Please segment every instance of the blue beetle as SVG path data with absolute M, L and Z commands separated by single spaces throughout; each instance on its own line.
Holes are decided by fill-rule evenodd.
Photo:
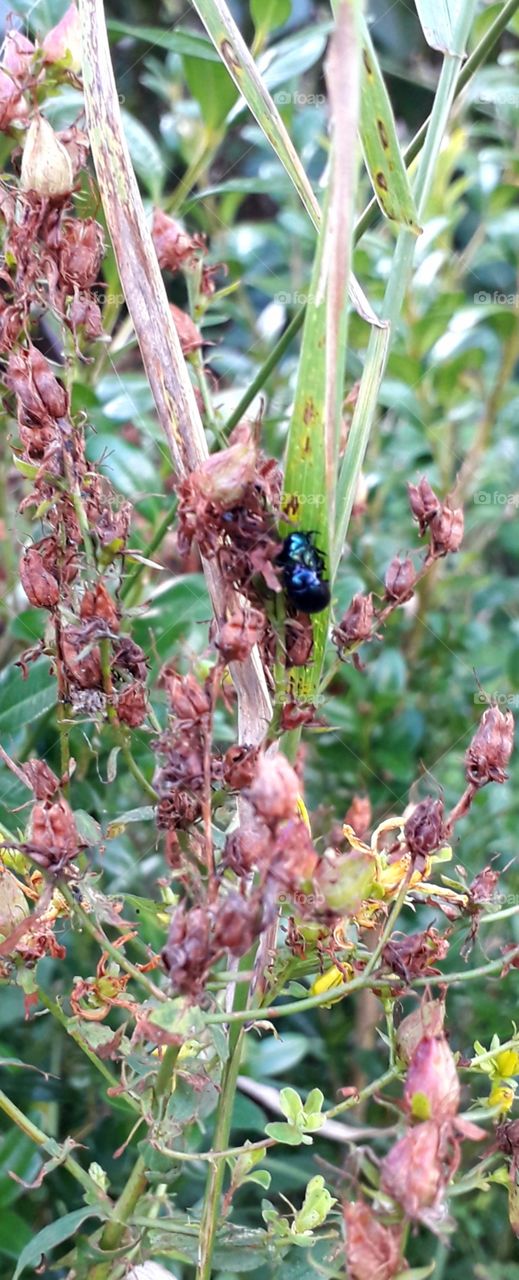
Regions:
M 328 581 L 322 577 L 325 572 L 325 557 L 312 542 L 312 532 L 292 532 L 284 540 L 281 551 L 277 559 L 282 568 L 283 583 L 289 602 L 302 612 L 310 614 L 323 611 L 330 604 L 330 587 Z

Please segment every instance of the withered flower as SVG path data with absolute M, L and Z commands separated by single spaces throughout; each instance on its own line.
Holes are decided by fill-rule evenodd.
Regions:
M 80 616 L 82 620 L 89 620 L 100 619 L 105 622 L 109 632 L 118 632 L 120 624 L 118 610 L 102 579 L 98 579 L 94 586 L 86 590 L 81 601 L 80 610 Z
M 188 354 L 201 348 L 204 344 L 205 340 L 197 326 L 189 315 L 180 308 L 174 304 L 170 302 L 170 309 L 183 353 Z
M 5 376 L 6 386 L 16 394 L 19 406 L 38 423 L 47 423 L 65 417 L 68 409 L 68 396 L 63 386 L 53 374 L 48 361 L 34 346 L 27 348 L 21 348 L 10 355 Z
M 215 645 L 224 661 L 244 661 L 250 654 L 253 648 L 261 641 L 266 625 L 265 613 L 250 606 L 246 609 L 237 609 L 219 626 L 215 640 Z
M 401 1251 L 401 1228 L 384 1226 L 367 1203 L 361 1201 L 345 1203 L 343 1207 L 346 1241 L 346 1263 L 349 1280 L 392 1280 L 405 1266 Z
M 247 793 L 248 798 L 259 816 L 270 826 L 295 815 L 300 793 L 300 784 L 297 774 L 286 758 L 280 753 L 273 755 L 263 755 L 259 758 L 256 775 Z
M 58 604 L 60 595 L 59 586 L 57 578 L 46 566 L 37 544 L 25 550 L 20 561 L 20 577 L 23 588 L 30 603 L 37 608 L 53 609 Z
M 479 789 L 491 781 L 502 783 L 507 780 L 506 769 L 513 749 L 514 733 L 514 721 L 511 711 L 502 712 L 495 704 L 485 710 L 477 729 L 467 751 L 465 759 L 465 769 L 467 781 L 475 788 Z
M 138 728 L 146 718 L 148 706 L 146 689 L 142 683 L 137 681 L 124 687 L 117 697 L 117 712 L 119 720 L 131 728 Z
M 386 599 L 391 602 L 402 604 L 411 599 L 416 579 L 416 574 L 411 558 L 400 559 L 397 555 L 391 562 L 385 576 Z
M 400 1203 L 407 1217 L 413 1220 L 420 1220 L 425 1210 L 436 1207 L 442 1192 L 444 1182 L 440 1149 L 441 1130 L 438 1124 L 430 1119 L 414 1127 L 397 1142 L 382 1161 L 381 1170 L 381 1188 Z
M 384 959 L 391 971 L 402 977 L 405 982 L 410 982 L 413 977 L 437 973 L 435 966 L 438 961 L 444 959 L 449 949 L 449 942 L 431 925 L 426 930 L 408 935 L 393 934 L 383 953 Z
M 29 837 L 32 857 L 42 866 L 51 869 L 58 869 L 76 856 L 79 846 L 79 838 L 72 811 L 68 803 L 63 797 L 53 802 L 37 802 L 32 811 Z
M 404 837 L 408 848 L 414 859 L 424 859 L 440 847 L 444 838 L 444 805 L 442 800 L 426 796 L 415 808 L 406 822 L 404 829 Z
M 201 234 L 189 235 L 177 221 L 167 215 L 159 208 L 155 208 L 153 213 L 152 236 L 160 267 L 175 272 L 187 267 L 192 267 L 200 253 L 205 250 L 205 239 Z
M 346 612 L 332 633 L 332 639 L 340 654 L 353 646 L 370 639 L 372 635 L 375 615 L 371 593 L 367 595 L 357 593 L 353 598 Z

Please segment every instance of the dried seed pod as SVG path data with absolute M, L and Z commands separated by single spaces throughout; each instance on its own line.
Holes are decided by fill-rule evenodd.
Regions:
M 64 664 L 73 682 L 82 689 L 96 689 L 102 687 L 102 674 L 99 647 L 88 640 L 84 627 L 71 626 L 63 629 L 61 636 L 61 648 Z
M 474 787 L 478 789 L 492 781 L 503 783 L 507 778 L 506 769 L 512 752 L 514 739 L 514 720 L 511 712 L 502 712 L 497 706 L 493 705 L 486 709 L 467 751 L 465 759 L 465 769 L 467 781 Z
M 368 596 L 358 593 L 353 598 L 346 612 L 332 632 L 332 640 L 340 652 L 371 638 L 375 617 L 371 592 Z
M 295 815 L 300 792 L 300 784 L 297 774 L 284 755 L 279 753 L 271 756 L 260 756 L 255 778 L 247 794 L 256 812 L 270 826 Z
M 462 508 L 451 509 L 447 504 L 443 504 L 440 509 L 433 517 L 429 525 L 433 553 L 437 556 L 444 556 L 450 553 L 457 552 L 462 542 L 464 530 L 464 517 Z
M 22 158 L 20 184 L 23 191 L 34 191 L 37 195 L 52 199 L 58 199 L 70 194 L 73 188 L 74 178 L 72 163 L 66 147 L 60 142 L 48 121 L 42 116 L 38 115 L 30 124 L 25 141 Z
M 182 723 L 197 722 L 211 712 L 211 700 L 209 692 L 198 683 L 195 676 L 189 673 L 185 676 L 181 676 L 171 667 L 164 669 L 163 676 L 171 710 Z
M 433 1207 L 439 1198 L 443 1187 L 442 1165 L 440 1157 L 440 1127 L 433 1121 L 426 1121 L 412 1129 L 394 1145 L 381 1163 L 381 1188 L 400 1203 L 407 1217 L 414 1221 L 420 1218 L 424 1210 Z
M 61 278 L 67 285 L 83 290 L 88 289 L 97 282 L 104 250 L 104 240 L 102 228 L 93 218 L 79 219 L 68 218 L 62 221 L 59 245 L 59 266 Z
M 402 604 L 412 598 L 416 578 L 416 574 L 411 558 L 402 559 L 397 556 L 391 561 L 385 577 L 386 599 L 391 602 Z
M 110 632 L 118 632 L 120 624 L 118 610 L 102 579 L 99 579 L 92 588 L 86 590 L 81 601 L 80 616 L 82 620 L 89 620 L 100 619 L 105 622 Z
M 426 997 L 422 1001 L 420 1006 L 402 1020 L 397 1029 L 396 1036 L 398 1055 L 406 1065 L 409 1065 L 418 1046 L 425 1036 L 440 1037 L 443 1033 L 445 1014 L 445 1001 L 440 999 L 434 1000 Z
M 117 713 L 120 721 L 132 728 L 139 727 L 146 718 L 148 705 L 145 686 L 139 681 L 125 687 L 117 697 Z
M 51 869 L 56 868 L 75 857 L 79 847 L 79 838 L 72 811 L 67 801 L 62 798 L 52 803 L 46 802 L 36 802 L 32 812 L 30 828 L 30 842 L 34 858 L 44 867 Z
M 225 897 L 217 902 L 213 910 L 213 939 L 215 947 L 219 950 L 227 950 L 233 956 L 240 957 L 250 949 L 262 926 L 262 916 L 261 901 L 256 894 L 248 899 L 238 892 L 231 890 Z
M 223 855 L 223 863 L 239 876 L 247 876 L 254 867 L 265 869 L 269 866 L 273 853 L 272 838 L 267 829 L 257 830 L 239 828 L 230 834 L 226 839 Z
M 23 588 L 30 603 L 37 608 L 53 609 L 58 604 L 60 593 L 57 578 L 46 567 L 37 545 L 26 548 L 20 561 L 20 577 Z
M 189 235 L 177 221 L 167 215 L 159 208 L 155 208 L 153 213 L 152 236 L 160 267 L 175 272 L 187 267 L 192 267 L 196 261 L 199 254 L 205 250 L 205 239 L 201 234 Z
M 179 339 L 183 353 L 187 355 L 203 346 L 205 340 L 197 326 L 189 315 L 180 308 L 174 304 L 170 303 L 170 310 Z
M 175 912 L 172 918 L 167 942 L 162 952 L 162 958 L 166 969 L 170 975 L 173 986 L 178 992 L 195 998 L 203 987 L 206 975 L 215 953 L 210 934 L 210 918 L 207 910 L 202 907 L 195 907 L 188 911 L 183 903 Z
M 423 858 L 440 847 L 444 838 L 444 805 L 442 800 L 428 797 L 417 805 L 406 822 L 404 830 L 404 837 L 408 848 L 414 859 Z
M 266 626 L 265 614 L 257 609 L 250 607 L 246 609 L 236 609 L 219 627 L 214 643 L 224 661 L 244 661 L 250 654 L 255 645 L 260 643 Z
M 393 1280 L 403 1269 L 406 1261 L 402 1258 L 401 1247 L 402 1228 L 395 1226 L 384 1226 L 367 1203 L 358 1201 L 351 1203 L 345 1203 L 343 1208 L 346 1238 L 346 1263 L 349 1280 Z
M 460 1085 L 453 1054 L 446 1039 L 443 1035 L 436 1037 L 426 1036 L 420 1040 L 413 1054 L 406 1078 L 403 1098 L 404 1106 L 410 1115 L 421 1120 L 433 1120 L 440 1125 L 456 1116 L 460 1101 Z
M 235 744 L 228 748 L 225 754 L 223 762 L 223 783 L 232 790 L 239 791 L 250 786 L 256 774 L 259 751 L 259 747 L 253 747 Z
M 28 782 L 34 793 L 36 799 L 40 801 L 48 801 L 53 798 L 59 786 L 59 781 L 55 774 L 44 760 L 35 759 L 31 759 L 22 766 L 23 770 Z
M 422 477 L 418 485 L 408 484 L 408 493 L 410 506 L 413 517 L 418 523 L 421 537 L 433 518 L 439 511 L 441 507 L 440 501 L 426 478 Z
M 368 796 L 364 796 L 354 795 L 354 796 L 344 818 L 344 823 L 352 828 L 355 834 L 360 840 L 367 836 L 371 829 L 372 823 L 372 809 L 371 802 Z

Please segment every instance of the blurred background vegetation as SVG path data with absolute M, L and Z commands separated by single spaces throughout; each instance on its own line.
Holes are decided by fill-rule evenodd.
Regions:
M 426 579 L 415 602 L 390 620 L 384 639 L 363 653 L 364 671 L 345 664 L 331 674 L 324 706 L 325 730 L 306 736 L 305 779 L 308 808 L 342 819 L 355 793 L 369 796 L 378 821 L 432 790 L 452 804 L 461 790 L 464 754 L 487 694 L 512 708 L 519 705 L 519 298 L 518 17 L 500 43 L 499 58 L 484 67 L 456 104 L 417 253 L 417 269 L 384 379 L 382 405 L 337 586 L 336 616 L 358 590 L 379 592 L 390 557 L 419 547 L 405 486 L 425 474 L 442 497 L 452 492 L 465 506 L 466 534 L 461 553 Z M 227 117 L 236 95 L 221 65 L 200 59 L 182 32 L 200 31 L 195 15 L 180 0 L 160 5 L 109 0 L 113 54 L 131 151 L 149 210 L 155 202 L 209 237 L 210 261 L 226 265 L 217 276 L 218 295 L 199 322 L 207 344 L 204 354 L 222 426 L 305 297 L 315 235 L 289 181 L 248 112 L 238 107 Z M 174 501 L 172 472 L 135 347 L 125 328 L 111 255 L 107 256 L 105 314 L 124 328 L 119 350 L 86 367 L 74 391 L 76 411 L 84 408 L 95 428 L 89 447 L 135 510 L 134 546 L 145 547 Z M 87 1061 L 45 1012 L 25 1024 L 22 989 L 1 986 L 0 1057 L 23 1059 L 49 1076 L 5 1066 L 10 1094 L 51 1134 L 74 1133 L 121 1184 L 130 1165 L 112 1155 L 129 1131 L 128 1111 L 106 1107 Z M 285 1020 L 282 1039 L 250 1044 L 244 1071 L 265 1083 L 320 1084 L 330 1104 L 337 1088 L 379 1074 L 385 1059 L 362 996 L 326 1010 Z M 60 771 L 47 663 L 36 663 L 26 684 L 12 663 L 42 632 L 44 614 L 28 606 L 16 581 L 15 543 L 26 531 L 17 510 L 22 488 L 11 470 L 3 492 L 5 545 L 1 648 L 0 729 L 5 748 L 22 759 L 32 749 Z M 321 63 L 331 19 L 326 4 L 286 0 L 287 20 L 255 48 L 307 171 L 316 183 L 327 156 L 327 116 Z M 155 554 L 164 571 L 142 582 L 133 636 L 147 651 L 154 672 L 174 654 L 186 664 L 202 659 L 210 610 L 201 575 L 180 564 L 171 531 Z M 495 1187 L 479 1199 L 453 1202 L 459 1226 L 450 1252 L 424 1232 L 409 1243 L 408 1259 L 422 1265 L 436 1254 L 435 1280 L 518 1280 L 519 1269 L 503 1191 Z M 403 1 L 369 0 L 369 18 L 404 144 L 430 110 L 440 58 L 425 44 L 414 8 Z M 0 1157 L 0 1278 L 12 1276 L 12 1259 L 37 1226 L 75 1206 L 76 1189 L 60 1169 L 28 1198 L 6 1168 L 29 1180 L 40 1164 L 30 1140 L 2 1125 Z M 515 860 L 519 810 L 517 756 L 507 785 L 480 792 L 468 818 L 459 826 L 455 857 L 470 879 L 489 862 L 504 870 L 500 891 L 512 905 L 519 891 Z M 115 815 L 144 802 L 131 778 L 115 769 L 108 732 L 98 743 L 92 726 L 77 725 L 72 744 L 78 764 L 74 795 L 93 845 Z M 508 1038 L 516 1011 L 514 972 L 502 981 L 451 989 L 448 1004 L 453 1048 L 468 1054 L 474 1039 Z M 106 841 L 101 857 L 108 891 L 153 898 L 164 865 L 145 821 Z M 264 448 L 281 457 L 297 364 L 297 339 L 268 380 L 262 395 Z M 355 252 L 355 271 L 374 306 L 382 296 L 395 241 L 387 222 L 367 232 Z M 296 1198 L 316 1168 L 314 1155 L 302 1147 L 293 1155 L 276 1154 L 266 1163 L 273 1175 L 272 1191 Z M 45 958 L 37 979 L 46 990 L 67 991 L 73 974 L 91 972 L 93 954 L 88 937 L 76 935 L 64 968 Z M 367 325 L 352 316 L 347 374 L 346 425 L 367 342 Z M 14 5 L 30 33 L 48 30 L 66 6 L 54 0 Z M 233 1139 L 259 1138 L 266 1116 L 256 1102 L 239 1097 Z M 0 819 L 12 826 L 11 809 L 26 802 L 25 790 L 3 769 L 0 774 Z M 499 932 L 483 930 L 472 962 L 494 955 L 503 938 L 519 940 L 518 916 Z M 77 115 L 77 98 L 69 88 L 47 106 L 54 127 L 63 127 Z M 199 1202 L 204 1172 L 190 1165 L 179 1194 L 185 1208 Z M 255 28 L 246 0 L 229 5 L 251 45 Z M 258 1189 L 239 1192 L 240 1220 L 255 1222 Z M 502 6 L 481 5 L 472 36 L 472 47 Z M 136 734 L 138 761 L 149 776 L 153 765 L 147 736 Z M 447 967 L 461 968 L 462 930 L 453 934 Z M 81 769 L 93 746 L 99 751 L 97 777 Z M 187 310 L 189 300 L 175 279 L 170 299 Z M 322 1143 L 327 1162 L 341 1166 L 343 1151 Z M 196 165 L 196 190 L 186 192 L 182 179 Z M 158 946 L 160 932 L 151 917 L 142 926 Z M 364 175 L 358 212 L 372 195 Z M 386 1114 L 374 1103 L 365 1116 L 376 1121 Z M 231 740 L 223 718 L 217 733 Z M 433 917 L 424 910 L 417 928 Z

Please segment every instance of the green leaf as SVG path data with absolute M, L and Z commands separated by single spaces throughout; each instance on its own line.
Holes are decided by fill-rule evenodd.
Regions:
M 0 677 L 0 738 L 4 740 L 15 735 L 19 730 L 30 724 L 56 704 L 56 685 L 49 675 L 49 661 L 41 660 L 30 666 L 28 678 L 24 680 L 20 668 L 13 666 L 7 668 Z
M 28 1267 L 36 1268 L 40 1264 L 42 1257 L 69 1238 L 79 1229 L 88 1218 L 95 1217 L 102 1220 L 106 1215 L 99 1207 L 84 1206 L 58 1219 L 37 1233 L 23 1249 L 20 1255 L 13 1279 L 17 1280 Z
M 209 40 L 202 34 L 177 28 L 166 29 L 152 26 L 141 25 L 135 26 L 109 17 L 107 21 L 107 30 L 115 35 L 124 35 L 132 37 L 148 45 L 152 44 L 183 56 L 186 55 L 217 63 L 220 61 L 218 54 Z
M 458 28 L 458 20 L 460 13 L 460 0 L 416 0 L 416 8 L 425 39 L 430 46 L 444 53 L 460 57 L 464 52 L 464 46 L 460 47 Z
M 267 33 L 283 25 L 291 15 L 292 5 L 291 0 L 250 0 L 250 12 L 257 32 Z
M 298 1093 L 292 1087 L 286 1087 L 281 1090 L 279 1099 L 281 1108 L 285 1116 L 290 1123 L 297 1124 L 303 1112 L 303 1103 Z
M 21 1247 L 26 1246 L 32 1235 L 31 1227 L 15 1212 L 11 1210 L 4 1210 L 0 1216 L 0 1253 L 16 1259 Z
M 265 1127 L 265 1131 L 269 1137 L 271 1137 L 284 1144 L 295 1146 L 305 1142 L 305 1137 L 301 1130 L 293 1125 L 280 1122 L 272 1122 Z
M 387 218 L 418 233 L 420 230 L 418 216 L 407 173 L 398 141 L 392 107 L 375 51 L 365 20 L 362 20 L 362 40 L 363 46 L 360 109 L 360 136 L 365 161 L 378 203 Z
M 308 1096 L 304 1104 L 304 1113 L 308 1116 L 316 1112 L 321 1112 L 324 1100 L 324 1096 L 322 1092 L 319 1088 L 314 1088 Z
M 209 62 L 190 55 L 183 55 L 183 63 L 186 80 L 193 98 L 198 102 L 204 122 L 210 130 L 217 132 L 225 120 L 238 95 L 236 87 L 222 62 Z

